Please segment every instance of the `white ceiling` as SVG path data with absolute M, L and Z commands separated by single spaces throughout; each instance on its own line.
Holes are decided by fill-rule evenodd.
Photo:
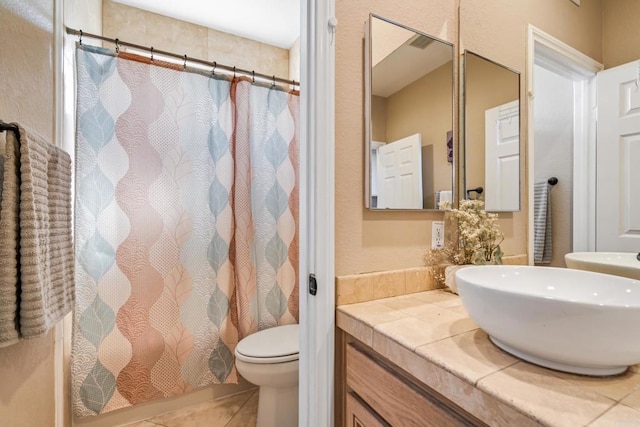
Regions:
M 119 3 L 153 12 L 218 30 L 283 48 L 290 48 L 300 34 L 300 0 L 153 0 L 113 0 Z

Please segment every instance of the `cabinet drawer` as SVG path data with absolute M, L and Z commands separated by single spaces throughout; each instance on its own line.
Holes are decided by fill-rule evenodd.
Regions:
M 353 393 L 348 393 L 346 400 L 346 415 L 347 413 L 346 427 L 389 427 L 389 425 L 382 420 L 373 410 L 369 408 Z
M 435 427 L 480 425 L 474 422 L 474 417 L 465 413 L 461 413 L 461 409 L 433 391 L 430 393 L 424 389 L 419 387 L 402 373 L 393 369 L 381 358 L 357 344 L 352 343 L 347 345 L 346 354 L 346 383 L 360 398 L 387 422 L 393 426 L 431 426 Z

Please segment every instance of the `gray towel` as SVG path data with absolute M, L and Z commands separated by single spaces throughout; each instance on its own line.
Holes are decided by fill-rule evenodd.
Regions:
M 18 142 L 13 132 L 5 132 L 6 142 L 0 143 L 0 153 L 4 159 L 4 168 L 2 176 L 2 198 L 0 202 L 0 348 L 16 343 L 19 339 L 18 310 L 19 310 L 18 255 L 19 217 L 19 159 Z
M 71 160 L 68 154 L 43 139 L 39 136 L 20 127 L 20 203 L 19 266 L 21 293 L 20 298 L 20 334 L 24 337 L 33 337 L 43 335 L 73 308 L 75 291 L 74 286 L 74 264 L 73 259 L 71 189 Z
M 539 264 L 550 264 L 552 257 L 552 224 L 551 209 L 550 186 L 546 180 L 542 181 L 536 181 L 534 185 L 534 263 Z

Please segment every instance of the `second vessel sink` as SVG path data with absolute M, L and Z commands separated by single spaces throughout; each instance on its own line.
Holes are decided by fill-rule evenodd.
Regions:
M 629 365 L 640 363 L 640 281 L 592 272 L 560 268 L 520 266 L 475 266 L 456 271 L 458 291 L 463 304 L 472 319 L 487 333 L 495 344 L 509 353 L 536 364 L 561 371 L 598 376 L 612 375 L 624 372 Z
M 636 280 L 640 280 L 640 262 L 637 258 L 639 254 L 633 253 L 597 252 L 577 252 L 573 253 L 569 253 L 565 255 L 565 260 L 567 267 L 575 269 L 592 271 L 597 272 L 631 278 Z

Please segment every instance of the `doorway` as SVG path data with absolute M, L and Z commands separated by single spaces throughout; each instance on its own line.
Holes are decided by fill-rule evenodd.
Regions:
M 531 25 L 529 30 L 528 75 L 529 109 L 528 113 L 529 133 L 528 156 L 530 163 L 528 175 L 529 189 L 529 264 L 534 265 L 534 185 L 537 180 L 542 184 L 557 180 L 557 184 L 551 187 L 548 196 L 551 201 L 552 246 L 553 250 L 549 265 L 564 267 L 564 253 L 595 250 L 595 206 L 596 176 L 595 172 L 596 126 L 596 72 L 603 70 L 603 65 Z

